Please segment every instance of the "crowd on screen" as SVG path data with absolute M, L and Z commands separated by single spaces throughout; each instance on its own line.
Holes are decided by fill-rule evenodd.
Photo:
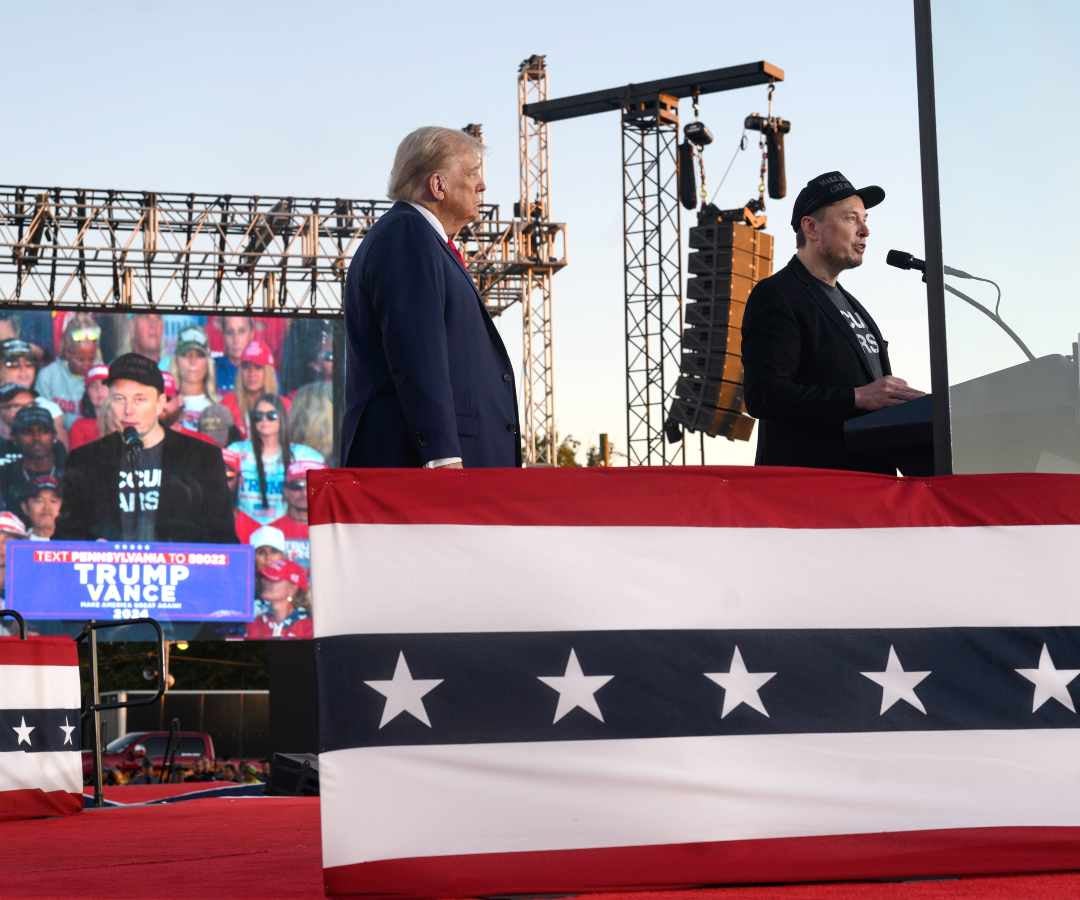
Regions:
M 332 382 L 334 371 L 332 332 L 324 320 L 271 317 L 167 315 L 148 312 L 99 314 L 32 310 L 0 313 L 0 608 L 3 604 L 5 549 L 8 539 L 51 540 L 63 503 L 63 468 L 69 451 L 119 430 L 109 410 L 108 364 L 120 354 L 134 352 L 153 360 L 162 372 L 167 400 L 161 423 L 220 447 L 233 502 L 237 539 L 256 547 L 256 618 L 243 630 L 247 637 L 311 637 L 306 472 L 325 466 L 333 454 Z

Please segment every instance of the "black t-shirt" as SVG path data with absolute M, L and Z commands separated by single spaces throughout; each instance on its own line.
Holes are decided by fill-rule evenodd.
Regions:
M 156 536 L 156 521 L 162 482 L 162 455 L 164 440 L 151 448 L 138 450 L 131 454 L 124 452 L 119 474 L 119 498 L 122 539 L 133 541 L 153 541 Z
M 864 319 L 853 308 L 841 290 L 837 287 L 826 283 L 819 280 L 819 284 L 840 313 L 854 331 L 856 339 L 863 351 L 874 378 L 882 378 L 883 372 L 880 357 L 880 347 L 876 337 Z

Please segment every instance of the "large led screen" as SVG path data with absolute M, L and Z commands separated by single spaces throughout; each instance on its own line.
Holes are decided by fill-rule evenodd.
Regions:
M 332 464 L 337 455 L 333 408 L 337 321 L 308 317 L 214 316 L 142 312 L 97 314 L 23 309 L 0 312 L 0 580 L 0 606 L 21 612 L 35 634 L 75 634 L 86 620 L 121 621 L 152 615 L 173 639 L 306 638 L 313 634 L 306 484 L 308 471 Z M 9 619 L 0 619 L 0 629 L 13 630 Z

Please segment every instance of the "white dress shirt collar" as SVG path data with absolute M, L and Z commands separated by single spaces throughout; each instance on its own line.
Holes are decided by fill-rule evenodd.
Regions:
M 409 201 L 409 205 L 420 212 L 440 237 L 444 243 L 448 241 L 448 237 L 442 224 L 432 212 L 422 205 Z

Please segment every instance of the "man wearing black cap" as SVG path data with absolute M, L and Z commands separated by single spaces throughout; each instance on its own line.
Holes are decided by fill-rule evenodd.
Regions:
M 0 468 L 0 487 L 6 508 L 20 515 L 24 522 L 29 524 L 29 520 L 22 511 L 21 506 L 32 480 L 41 476 L 59 476 L 54 448 L 56 438 L 55 427 L 52 417 L 47 410 L 30 403 L 19 409 L 12 422 L 12 439 L 22 455 Z
M 159 419 L 165 404 L 163 376 L 156 363 L 138 354 L 128 352 L 112 362 L 106 383 L 110 390 L 108 403 L 121 430 L 77 449 L 69 457 L 63 484 L 64 501 L 54 536 L 55 540 L 113 540 L 236 543 L 232 512 L 220 451 L 215 447 L 161 426 Z
M 42 475 L 34 478 L 26 488 L 25 497 L 21 505 L 22 516 L 29 524 L 29 541 L 48 541 L 52 539 L 57 518 L 62 505 L 61 482 L 54 475 Z
M 860 456 L 845 449 L 843 434 L 843 421 L 862 413 L 902 403 L 923 395 L 891 372 L 886 343 L 868 311 L 836 281 L 840 273 L 862 264 L 869 233 L 866 211 L 884 200 L 884 190 L 874 185 L 857 190 L 840 172 L 829 172 L 810 181 L 794 201 L 792 219 L 797 251 L 787 266 L 755 286 L 748 300 L 741 329 L 745 395 L 748 412 L 760 420 L 756 464 L 846 469 L 895 474 L 895 466 L 887 460 Z
M 0 341 L 0 386 L 17 385 L 33 390 L 37 374 L 37 354 L 34 347 L 26 341 L 16 338 Z M 40 396 L 35 392 L 35 403 L 47 409 L 53 417 L 58 438 L 65 446 L 68 442 L 63 420 L 63 413 L 60 407 L 52 401 Z

